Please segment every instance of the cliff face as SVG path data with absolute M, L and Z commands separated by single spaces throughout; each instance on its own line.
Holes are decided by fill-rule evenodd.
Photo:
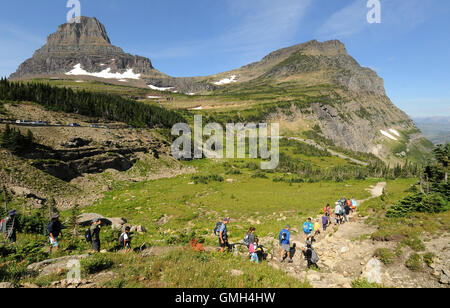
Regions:
M 215 80 L 235 75 L 235 82 L 224 87 L 222 92 L 238 93 L 250 89 L 260 96 L 274 88 L 280 90 L 272 93 L 276 101 L 306 101 L 314 101 L 307 109 L 293 109 L 289 116 L 278 113 L 267 116 L 273 121 L 296 123 L 300 118 L 319 126 L 324 137 L 333 141 L 333 143 L 344 148 L 362 152 L 371 152 L 384 159 L 398 163 L 410 153 L 423 153 L 429 151 L 429 146 L 409 116 L 395 106 L 386 94 L 383 80 L 371 69 L 360 66 L 358 62 L 348 54 L 344 44 L 336 40 L 321 42 L 313 41 L 281 49 L 271 53 L 258 62 L 253 63 L 232 71 L 212 76 Z
M 121 48 L 112 45 L 106 31 L 104 26 L 95 18 L 82 17 L 80 23 L 62 24 L 57 31 L 49 36 L 45 45 L 34 53 L 33 57 L 22 63 L 16 72 L 9 77 L 15 79 L 27 77 L 46 75 L 58 75 L 65 74 L 79 64 L 81 68 L 88 72 L 99 72 L 109 68 L 112 73 L 118 72 L 122 73 L 132 68 L 133 74 L 152 75 L 163 75 L 154 69 L 150 60 L 146 58 L 138 56 L 133 56 L 124 52 Z

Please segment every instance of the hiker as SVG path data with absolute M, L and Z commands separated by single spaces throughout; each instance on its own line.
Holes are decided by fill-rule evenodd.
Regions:
M 223 221 L 218 223 L 214 231 L 215 234 L 218 235 L 220 250 L 222 254 L 225 250 L 226 247 L 229 252 L 231 250 L 231 246 L 228 241 L 228 234 L 227 225 L 230 221 L 230 217 L 226 217 Z
M 16 242 L 16 233 L 18 229 L 18 222 L 16 218 L 16 217 L 18 213 L 16 210 L 11 210 L 8 212 L 8 216 L 1 221 L 1 227 L 3 235 L 5 240 L 10 242 L 10 244 L 12 244 Z
M 90 234 L 91 238 L 92 246 L 94 252 L 100 252 L 101 245 L 100 240 L 100 231 L 102 222 L 101 219 L 97 218 L 95 218 L 92 225 L 89 229 Z
M 249 248 L 251 244 L 253 244 L 255 241 L 255 237 L 254 232 L 257 230 L 253 227 L 251 227 L 245 235 L 243 240 L 243 244 L 244 244 Z
M 349 217 L 351 210 L 350 205 L 349 207 L 348 203 L 345 203 L 343 209 L 343 214 L 345 221 L 345 222 L 349 222 Z
M 54 247 L 57 252 L 59 249 L 59 238 L 62 237 L 62 225 L 59 220 L 59 215 L 55 213 L 52 217 L 51 222 L 48 224 L 47 229 L 49 235 L 50 245 L 50 252 L 51 254 Z
M 358 206 L 358 204 L 354 197 L 352 197 L 351 201 L 352 205 L 352 208 L 355 212 Z
M 285 258 L 289 258 L 288 264 L 289 263 L 293 263 L 291 252 L 290 243 L 290 225 L 288 225 L 280 232 L 279 237 L 279 241 L 281 248 L 281 263 L 282 263 L 287 259 Z
M 250 244 L 249 247 L 250 259 L 251 257 L 250 262 L 253 263 L 259 264 L 260 260 L 262 260 L 262 258 L 260 256 L 261 249 L 258 244 L 259 244 L 259 239 L 257 238 L 255 238 L 254 243 Z
M 331 204 L 327 204 L 323 211 L 325 216 L 327 212 L 331 218 L 332 214 L 332 211 L 330 205 Z
M 322 218 L 322 226 L 324 231 L 326 231 L 326 230 L 331 222 L 330 219 L 330 215 L 327 211 Z
M 120 235 L 119 240 L 119 244 L 121 248 L 125 250 L 125 253 L 127 253 L 131 251 L 131 243 L 130 230 L 131 230 L 129 226 L 126 226 L 126 227 L 123 233 Z
M 306 239 L 310 238 L 311 234 L 314 229 L 314 226 L 312 222 L 312 218 L 308 218 L 308 219 L 303 225 L 303 231 L 306 237 Z
M 307 268 L 309 269 L 313 266 L 317 268 L 318 269 L 319 268 L 317 264 L 317 263 L 319 260 L 317 253 L 315 251 L 312 246 L 312 241 L 307 241 L 306 244 L 306 250 L 303 251 L 305 258 L 307 261 Z
M 320 233 L 320 226 L 319 219 L 316 219 L 316 220 L 313 225 L 314 231 L 314 236 L 320 235 L 321 231 Z
M 335 224 L 338 225 L 342 223 L 342 219 L 341 216 L 342 212 L 342 208 L 339 202 L 336 202 L 335 205 Z

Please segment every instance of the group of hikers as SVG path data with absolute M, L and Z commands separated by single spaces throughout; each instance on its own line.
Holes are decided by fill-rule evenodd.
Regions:
M 313 243 L 317 240 L 315 238 L 332 225 L 340 225 L 350 221 L 349 217 L 352 212 L 356 211 L 358 205 L 356 200 L 353 197 L 350 199 L 343 198 L 336 202 L 333 211 L 329 203 L 324 207 L 322 219 L 319 218 L 315 220 L 309 217 L 303 225 L 303 232 L 305 236 L 305 246 L 302 250 L 304 256 L 307 261 L 307 268 L 315 267 L 318 268 L 317 264 L 319 258 L 313 247 Z M 259 244 L 259 240 L 255 235 L 256 228 L 251 227 L 245 235 L 242 242 L 248 249 L 250 262 L 257 263 L 265 259 L 266 255 L 263 246 Z M 288 225 L 280 231 L 278 238 L 281 250 L 280 255 L 280 262 L 282 263 L 288 260 L 288 263 L 292 263 L 296 248 L 295 242 L 291 247 L 291 226 Z M 235 245 L 231 245 L 228 240 L 228 233 L 227 226 L 230 221 L 229 216 L 222 221 L 217 223 L 214 232 L 217 237 L 218 235 L 220 252 L 231 251 Z
M 18 213 L 16 210 L 10 210 L 5 218 L 0 221 L 0 231 L 1 229 L 5 241 L 14 244 L 18 238 L 16 236 L 19 225 L 17 217 Z M 46 228 L 46 233 L 49 239 L 50 247 L 49 252 L 58 251 L 60 244 L 60 240 L 63 236 L 63 231 L 64 227 L 60 220 L 58 214 L 54 214 Z M 85 239 L 92 247 L 92 252 L 100 252 L 101 250 L 100 232 L 102 224 L 102 219 L 97 218 L 92 220 L 92 224 L 89 228 L 85 230 Z M 126 226 L 123 232 L 118 239 L 118 248 L 122 249 L 126 252 L 131 252 L 131 242 L 130 227 Z
M 354 198 L 349 199 L 343 198 L 336 202 L 333 211 L 328 203 L 324 208 L 322 219 L 317 219 L 314 221 L 310 217 L 303 225 L 303 231 L 306 244 L 302 251 L 308 263 L 308 269 L 312 266 L 317 266 L 318 257 L 312 246 L 316 236 L 327 229 L 331 224 L 340 225 L 349 221 L 349 217 L 352 211 L 355 211 L 358 205 Z M 266 254 L 255 233 L 256 229 L 252 226 L 245 235 L 241 244 L 246 246 L 248 250 L 250 262 L 257 264 L 266 258 Z M 18 213 L 16 210 L 10 210 L 7 217 L 1 220 L 0 226 L 5 240 L 12 244 L 16 242 L 16 235 L 18 228 L 18 221 L 17 217 Z M 280 231 L 278 238 L 281 250 L 281 263 L 285 262 L 292 263 L 296 247 L 291 245 L 291 241 L 290 237 L 291 227 L 288 225 Z M 58 214 L 54 214 L 50 222 L 47 226 L 47 234 L 49 238 L 50 246 L 50 252 L 59 250 L 60 240 L 63 236 L 63 224 L 60 222 Z M 220 252 L 231 251 L 236 246 L 229 243 L 227 226 L 232 220 L 228 217 L 217 223 L 213 233 L 218 237 Z M 102 225 L 102 220 L 97 218 L 92 221 L 92 225 L 85 231 L 85 240 L 90 243 L 93 252 L 101 252 L 100 232 Z M 118 239 L 118 248 L 127 252 L 131 251 L 131 240 L 130 227 L 126 226 L 123 232 Z

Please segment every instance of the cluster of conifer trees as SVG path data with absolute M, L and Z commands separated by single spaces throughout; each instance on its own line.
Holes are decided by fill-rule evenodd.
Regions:
M 24 152 L 32 148 L 34 144 L 34 138 L 32 132 L 28 129 L 26 135 L 24 135 L 17 129 L 11 128 L 7 123 L 5 130 L 0 131 L 0 147 L 7 149 L 16 154 Z
M 180 122 L 185 123 L 185 121 L 179 113 L 167 110 L 160 107 L 137 102 L 117 95 L 90 92 L 83 90 L 79 91 L 75 91 L 69 88 L 53 86 L 48 84 L 31 82 L 32 83 L 16 82 L 11 82 L 4 78 L 0 79 L 0 100 L 15 101 L 29 101 L 37 103 L 51 110 L 78 114 L 86 116 L 103 118 L 109 120 L 123 122 L 136 127 L 159 128 L 170 128 L 175 124 Z

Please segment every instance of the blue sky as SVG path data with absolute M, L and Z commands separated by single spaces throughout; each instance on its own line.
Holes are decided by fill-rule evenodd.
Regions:
M 362 65 L 374 69 L 384 80 L 388 95 L 395 104 L 412 116 L 450 115 L 450 0 L 381 0 L 381 24 L 369 24 L 366 19 L 368 0 L 223 0 L 219 1 L 203 0 L 168 0 L 164 1 L 142 0 L 125 1 L 113 0 L 81 0 L 82 16 L 96 16 L 105 26 L 113 44 L 121 47 L 127 52 L 149 57 L 157 69 L 172 76 L 193 76 L 208 75 L 232 69 L 259 60 L 269 52 L 313 39 L 323 40 L 338 39 L 345 43 L 350 54 Z M 58 25 L 65 22 L 67 13 L 66 0 L 12 1 L 0 0 L 0 76 L 6 76 L 15 71 L 18 65 L 45 43 L 47 35 L 56 31 Z

